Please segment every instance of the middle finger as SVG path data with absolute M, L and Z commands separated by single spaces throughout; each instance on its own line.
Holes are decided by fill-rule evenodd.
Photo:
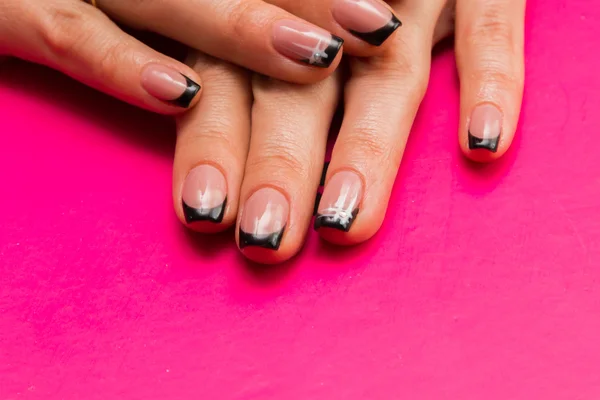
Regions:
M 340 244 L 353 244 L 364 241 L 373 236 L 382 224 L 393 185 L 413 121 L 427 86 L 431 59 L 431 49 L 435 26 L 443 5 L 442 1 L 414 3 L 419 6 L 402 12 L 409 27 L 385 55 L 365 60 L 353 60 L 351 81 L 346 85 L 345 98 L 345 115 L 328 170 L 325 186 L 315 221 L 315 227 L 324 239 Z
M 247 257 L 257 262 L 268 263 L 282 262 L 290 258 L 300 249 L 307 231 L 314 207 L 315 198 L 322 170 L 327 136 L 338 98 L 338 73 L 315 85 L 299 86 L 257 76 L 253 83 L 254 103 L 252 115 L 252 125 L 251 142 L 240 197 L 242 205 L 238 214 L 237 240 L 240 248 Z

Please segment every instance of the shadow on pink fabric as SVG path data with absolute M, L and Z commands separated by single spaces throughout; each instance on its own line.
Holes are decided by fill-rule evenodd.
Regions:
M 459 153 L 456 136 L 458 105 L 457 81 L 452 51 L 441 52 L 435 62 L 430 88 L 414 128 L 382 231 L 370 243 L 345 251 L 321 243 L 313 231 L 301 255 L 292 262 L 276 268 L 259 268 L 245 262 L 234 246 L 231 232 L 213 238 L 186 233 L 175 218 L 171 202 L 171 168 L 174 136 L 172 123 L 123 105 L 46 69 L 14 61 L 0 67 L 0 399 L 122 399 L 264 399 L 307 400 L 332 399 L 591 400 L 600 398 L 600 144 L 600 53 L 596 44 L 600 31 L 600 6 L 591 0 L 530 0 L 528 9 L 527 82 L 521 125 L 512 151 L 499 163 L 481 168 L 466 162 Z

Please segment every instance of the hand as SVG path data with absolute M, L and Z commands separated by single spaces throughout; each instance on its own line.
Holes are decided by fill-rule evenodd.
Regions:
M 457 5 L 438 0 L 426 2 L 393 3 L 397 12 L 405 16 L 406 23 L 402 33 L 381 56 L 365 59 L 350 59 L 351 76 L 344 86 L 345 108 L 344 118 L 327 173 L 324 192 L 319 204 L 315 225 L 323 239 L 340 244 L 355 244 L 368 239 L 378 230 L 384 218 L 391 190 L 413 121 L 427 86 L 433 44 L 456 30 L 456 53 L 461 83 L 461 122 L 459 128 L 459 144 L 468 157 L 480 161 L 490 161 L 502 156 L 511 143 L 518 120 L 523 84 L 523 50 L 524 0 L 459 0 Z M 243 71 L 211 62 L 200 56 L 191 60 L 195 69 L 210 79 L 201 105 L 178 120 L 179 133 L 174 166 L 174 200 L 178 217 L 192 229 L 205 232 L 221 230 L 235 223 L 238 245 L 246 256 L 258 262 L 273 263 L 287 260 L 299 251 L 310 223 L 323 163 L 327 133 L 335 110 L 341 86 L 340 76 L 336 74 L 314 85 L 302 86 L 256 77 L 252 81 L 253 101 L 249 91 L 249 79 Z
M 348 39 L 346 50 L 353 54 L 367 56 L 383 51 L 385 46 L 379 47 L 401 24 L 382 0 L 269 0 L 273 4 L 260 0 L 95 0 L 99 9 L 79 0 L 3 0 L 0 5 L 0 55 L 12 55 L 55 68 L 93 87 L 138 106 L 157 112 L 168 114 L 178 113 L 197 103 L 201 87 L 200 76 L 183 64 L 155 51 L 121 30 L 108 16 L 133 28 L 149 30 L 176 40 L 214 56 L 280 79 L 304 83 L 318 81 L 331 74 L 340 61 L 343 39 Z M 305 22 L 301 17 L 317 22 L 321 27 Z

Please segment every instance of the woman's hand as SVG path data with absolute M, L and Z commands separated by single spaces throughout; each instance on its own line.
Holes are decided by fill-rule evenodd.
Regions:
M 381 225 L 412 123 L 427 86 L 432 45 L 456 29 L 456 53 L 461 85 L 460 146 L 468 157 L 480 161 L 490 161 L 504 154 L 511 143 L 518 120 L 523 84 L 523 56 L 524 0 L 458 0 L 454 25 L 454 5 L 443 0 L 392 3 L 397 12 L 405 16 L 405 30 L 380 57 L 351 60 L 351 77 L 345 84 L 345 114 L 327 173 L 324 192 L 319 204 L 314 226 L 325 240 L 341 244 L 359 243 L 373 236 Z M 269 263 L 284 261 L 299 251 L 310 223 L 323 163 L 327 134 L 336 107 L 340 84 L 336 75 L 310 86 L 300 86 L 257 77 L 253 82 L 254 104 L 248 90 L 248 77 L 241 71 L 200 59 L 193 60 L 194 68 L 211 79 L 201 106 L 180 119 L 174 178 L 175 207 L 181 220 L 193 229 L 206 232 L 221 230 L 236 222 L 238 244 L 246 256 L 255 261 Z
M 385 50 L 385 46 L 379 47 L 400 27 L 400 22 L 382 0 L 270 0 L 271 4 L 262 0 L 85 0 L 97 5 L 98 9 L 82 0 L 1 0 L 0 9 L 0 55 L 12 55 L 55 68 L 93 87 L 133 104 L 159 113 L 174 114 L 194 105 L 198 100 L 201 89 L 200 77 L 186 65 L 157 52 L 121 30 L 108 16 L 132 28 L 154 31 L 208 54 L 234 63 L 268 76 L 301 83 L 316 82 L 331 74 L 340 61 L 343 39 L 347 40 L 346 51 L 361 56 L 369 56 Z M 302 17 L 318 23 L 321 27 L 305 21 Z

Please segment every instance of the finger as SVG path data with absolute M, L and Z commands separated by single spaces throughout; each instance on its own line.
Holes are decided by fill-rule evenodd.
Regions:
M 406 30 L 387 55 L 366 60 L 355 60 L 352 64 L 352 78 L 346 86 L 344 118 L 327 173 L 325 186 L 317 211 L 314 227 L 324 239 L 339 244 L 354 244 L 366 240 L 375 234 L 383 221 L 392 188 L 412 124 L 427 85 L 429 73 L 433 32 L 436 19 L 434 13 L 424 11 L 423 15 L 407 15 L 406 19 L 415 29 Z
M 478 161 L 489 161 L 497 159 L 507 151 L 513 139 L 518 123 L 522 99 L 524 75 L 524 28 L 525 0 L 495 0 L 473 1 L 457 0 L 456 53 L 461 85 L 461 113 L 459 135 L 460 144 L 463 151 L 469 158 Z
M 402 25 L 400 20 L 388 4 L 381 0 L 306 0 L 302 1 L 292 0 L 266 0 L 266 1 L 320 26 L 344 39 L 344 51 L 349 54 L 357 56 L 370 56 L 381 53 L 387 46 L 383 45 L 390 42 L 398 28 Z
M 250 117 L 252 96 L 248 73 L 236 66 L 194 52 L 188 58 L 188 64 L 192 66 L 196 72 L 204 77 L 206 82 L 204 89 L 202 103 L 177 119 L 177 127 L 178 133 L 174 163 L 173 194 L 175 210 L 180 220 L 191 229 L 203 232 L 212 232 L 224 230 L 235 222 L 239 199 L 239 190 L 241 185 L 250 136 Z
M 98 0 L 102 10 L 132 26 L 157 32 L 217 58 L 229 61 L 265 75 L 294 82 L 305 83 L 318 81 L 331 74 L 338 64 L 341 57 L 342 39 L 279 8 L 259 0 L 174 0 L 170 1 L 142 0 L 127 2 L 120 0 Z
M 241 193 L 242 204 L 239 210 L 237 236 L 238 244 L 244 255 L 257 262 L 272 263 L 284 261 L 296 254 L 304 240 L 311 218 L 323 163 L 328 130 L 337 100 L 337 73 L 323 81 L 313 85 L 300 86 L 259 78 L 253 80 L 254 103 L 252 117 L 252 136 Z
M 33 5 L 28 1 L 23 4 L 24 9 L 20 16 L 15 16 L 15 23 L 32 27 L 32 30 L 21 29 L 13 31 L 11 41 L 20 45 L 10 49 L 13 55 L 50 66 L 90 86 L 130 103 L 152 111 L 167 114 L 178 113 L 196 104 L 200 94 L 200 78 L 194 71 L 185 65 L 155 51 L 123 32 L 102 13 L 85 3 L 78 1 L 37 2 Z

